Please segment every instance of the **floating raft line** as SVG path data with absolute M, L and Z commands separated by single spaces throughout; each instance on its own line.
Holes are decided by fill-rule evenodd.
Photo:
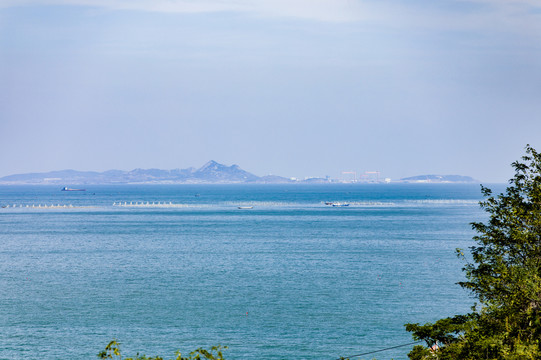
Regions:
M 15 208 L 36 209 L 53 209 L 74 208 L 83 208 L 79 206 L 74 206 L 71 204 L 68 205 L 64 204 L 13 204 L 9 204 L 7 205 L 2 205 L 1 208 Z
M 111 205 L 114 207 L 140 208 L 175 208 L 198 207 L 203 207 L 203 205 L 197 204 L 198 205 L 188 204 L 177 204 L 170 202 L 144 202 L 146 201 L 137 202 L 129 201 L 131 202 L 124 201 L 126 202 L 115 202 Z

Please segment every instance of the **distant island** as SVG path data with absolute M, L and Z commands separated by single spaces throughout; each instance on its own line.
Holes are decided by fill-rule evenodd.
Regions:
M 27 184 L 44 185 L 49 184 L 56 185 L 121 184 L 225 184 L 246 183 L 269 184 L 300 183 L 341 183 L 364 182 L 391 182 L 390 178 L 382 181 L 373 179 L 365 180 L 339 180 L 327 178 L 307 178 L 302 180 L 274 175 L 257 176 L 242 169 L 237 165 L 227 166 L 212 160 L 197 169 L 192 167 L 184 169 L 163 170 L 157 169 L 135 169 L 130 171 L 112 170 L 101 172 L 68 170 L 54 171 L 42 173 L 31 173 L 10 175 L 0 178 L 0 185 L 14 185 Z M 455 175 L 423 175 L 401 179 L 399 182 L 476 182 L 471 177 Z
M 426 183 L 476 183 L 480 182 L 468 176 L 454 175 L 419 175 L 417 176 L 409 177 L 400 179 L 403 182 Z
M 198 169 L 193 168 L 168 170 L 152 169 L 135 169 L 130 171 L 112 170 L 102 172 L 67 170 L 55 171 L 43 173 L 32 173 L 11 175 L 0 178 L 0 184 L 54 184 L 58 185 L 69 184 L 188 184 L 219 183 L 282 183 L 295 182 L 295 180 L 273 175 L 260 177 L 242 169 L 237 165 L 227 166 L 214 161 L 210 161 Z

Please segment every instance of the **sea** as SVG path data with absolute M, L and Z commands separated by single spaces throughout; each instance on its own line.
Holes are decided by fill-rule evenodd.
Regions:
M 254 359 L 406 359 L 414 341 L 403 324 L 433 322 L 440 318 L 468 312 L 476 300 L 456 283 L 465 279 L 462 269 L 466 262 L 455 255 L 458 247 L 467 254 L 474 235 L 470 222 L 487 220 L 487 214 L 478 206 L 482 197 L 479 184 L 394 184 L 166 185 L 86 185 L 86 191 L 62 191 L 60 186 L 0 186 L 0 359 L 94 359 L 112 339 L 119 341 L 123 358 L 144 354 L 172 359 L 179 349 L 184 356 L 198 347 L 227 346 L 223 353 L 226 360 Z M 488 185 L 499 193 L 506 185 Z M 332 207 L 325 202 L 350 205 Z

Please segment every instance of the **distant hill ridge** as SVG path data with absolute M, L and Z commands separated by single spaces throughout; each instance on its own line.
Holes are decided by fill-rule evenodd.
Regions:
M 451 182 L 458 183 L 456 182 L 465 183 L 469 183 L 478 182 L 478 181 L 469 176 L 455 175 L 419 175 L 411 177 L 403 178 L 402 177 L 401 181 L 408 182 Z
M 112 170 L 101 172 L 68 170 L 54 171 L 43 173 L 32 173 L 11 175 L 0 178 L 0 184 L 56 184 L 60 185 L 67 184 L 117 184 L 140 183 L 159 183 L 164 184 L 187 183 L 244 183 L 248 182 L 261 183 L 277 183 L 294 182 L 290 179 L 274 175 L 261 177 L 255 175 L 242 169 L 237 165 L 227 166 L 212 160 L 198 169 L 192 168 L 167 170 L 155 169 L 135 169 L 130 171 Z
M 0 178 L 0 185 L 35 184 L 71 185 L 100 184 L 189 184 L 252 183 L 293 183 L 298 182 L 316 184 L 314 183 L 347 182 L 340 180 L 331 180 L 327 178 L 308 178 L 301 181 L 275 175 L 268 175 L 260 177 L 242 169 L 236 164 L 229 166 L 211 160 L 198 169 L 191 167 L 184 169 L 163 170 L 159 169 L 134 169 L 130 171 L 110 170 L 102 172 L 88 171 L 64 170 L 41 173 L 31 173 L 11 175 Z M 420 175 L 400 179 L 400 182 L 425 183 L 472 183 L 478 181 L 468 176 L 454 175 Z

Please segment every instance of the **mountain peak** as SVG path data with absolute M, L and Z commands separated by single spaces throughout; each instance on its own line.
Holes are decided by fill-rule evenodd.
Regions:
M 216 170 L 220 168 L 224 168 L 228 167 L 224 165 L 217 162 L 213 160 L 210 160 L 197 170 L 197 172 L 211 170 Z
M 211 160 L 194 172 L 194 176 L 198 178 L 206 181 L 229 182 L 237 182 L 254 181 L 260 178 L 250 173 L 246 171 L 241 169 L 238 165 L 227 166 L 219 163 L 213 160 Z

